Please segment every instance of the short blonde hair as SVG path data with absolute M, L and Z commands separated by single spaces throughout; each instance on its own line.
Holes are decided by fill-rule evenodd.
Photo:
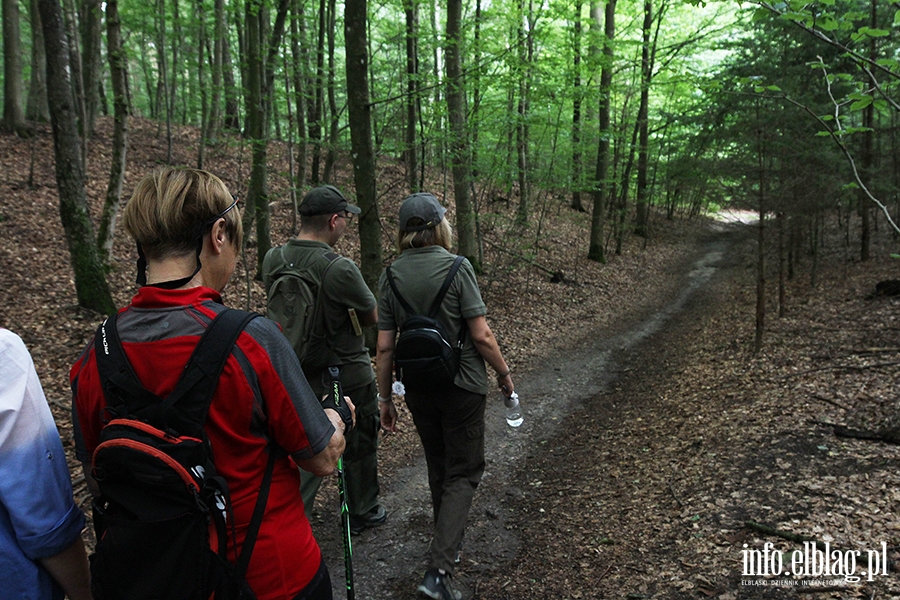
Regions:
M 444 218 L 434 227 L 418 231 L 407 232 L 402 230 L 398 230 L 397 240 L 398 248 L 401 253 L 405 250 L 411 248 L 418 248 L 436 245 L 441 246 L 450 252 L 452 245 L 452 229 L 446 217 Z M 408 225 L 415 226 L 420 225 L 424 225 L 424 220 L 415 218 L 410 219 Z
M 226 221 L 226 232 L 236 248 L 241 246 L 243 234 L 242 223 L 237 210 L 228 210 L 234 200 L 224 183 L 216 176 L 206 171 L 189 168 L 162 167 L 153 171 L 139 181 L 123 212 L 123 226 L 148 257 L 158 259 L 191 253 L 196 250 L 199 238 L 206 234 L 206 227 L 213 225 L 209 220 L 223 213 Z

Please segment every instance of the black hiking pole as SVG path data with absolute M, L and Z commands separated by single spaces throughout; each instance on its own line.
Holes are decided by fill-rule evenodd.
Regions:
M 337 463 L 338 484 L 344 557 L 345 571 L 345 580 L 347 592 L 347 600 L 354 600 L 355 594 L 353 580 L 352 551 L 349 510 L 346 495 L 346 486 L 342 454 Z M 335 405 L 340 406 L 344 401 L 340 380 L 340 367 L 330 366 L 328 370 L 331 381 L 331 391 Z

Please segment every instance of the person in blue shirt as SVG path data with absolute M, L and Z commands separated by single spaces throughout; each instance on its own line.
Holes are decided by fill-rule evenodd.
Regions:
M 81 533 L 85 523 L 85 516 L 74 501 L 68 465 L 58 431 L 41 386 L 31 357 L 21 339 L 10 331 L 0 328 L 0 597 L 21 600 L 62 600 L 66 594 L 71 600 L 91 600 L 89 568 Z

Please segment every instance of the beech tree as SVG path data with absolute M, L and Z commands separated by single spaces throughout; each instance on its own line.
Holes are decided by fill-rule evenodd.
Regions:
M 4 94 L 3 127 L 8 131 L 23 133 L 27 130 L 23 106 L 22 58 L 21 51 L 20 14 L 17 0 L 2 0 L 4 76 Z
M 81 142 L 78 132 L 71 88 L 68 49 L 60 6 L 58 0 L 38 0 L 46 48 L 48 93 L 53 132 L 57 187 L 60 201 L 60 215 L 69 251 L 74 274 L 76 293 L 79 305 L 108 315 L 113 314 L 116 309 L 107 283 L 96 243 L 85 194 L 83 164 L 80 154 Z
M 379 219 L 376 190 L 375 157 L 372 142 L 368 76 L 369 70 L 367 25 L 367 0 L 345 0 L 344 24 L 348 102 L 354 180 L 357 204 L 361 210 L 359 221 L 361 272 L 369 288 L 375 291 L 383 266 L 382 259 L 381 226 Z
M 607 0 L 604 18 L 604 31 L 602 41 L 602 63 L 599 90 L 600 94 L 598 150 L 596 163 L 595 186 L 593 193 L 593 204 L 588 258 L 602 263 L 606 262 L 603 236 L 606 202 L 609 187 L 608 176 L 611 159 L 610 152 L 610 127 L 613 63 L 614 55 L 613 42 L 615 35 L 615 20 L 616 0 Z M 591 13 L 595 23 L 600 23 L 600 4 L 595 1 L 591 8 Z
M 32 42 L 31 47 L 31 68 L 29 89 L 25 115 L 28 120 L 45 123 L 50 120 L 47 98 L 46 73 L 46 61 L 43 34 L 37 0 L 30 0 L 30 7 Z
M 450 123 L 451 141 L 450 149 L 453 180 L 453 192 L 456 208 L 456 228 L 459 254 L 467 257 L 477 270 L 480 270 L 475 233 L 475 216 L 469 193 L 471 171 L 465 102 L 465 94 L 462 70 L 461 46 L 462 34 L 461 28 L 462 12 L 462 0 L 448 0 L 447 7 L 446 39 L 444 49 L 446 61 L 446 76 L 447 80 L 446 95 Z
M 116 219 L 120 204 L 125 174 L 127 150 L 128 112 L 127 85 L 127 61 L 121 39 L 121 28 L 117 0 L 106 0 L 106 19 L 108 56 L 113 94 L 114 120 L 113 144 L 109 178 L 105 200 L 98 231 L 97 243 L 101 260 L 107 264 L 110 260 L 114 238 Z

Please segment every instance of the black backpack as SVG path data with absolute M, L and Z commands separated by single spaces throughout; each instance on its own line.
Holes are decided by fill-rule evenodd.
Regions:
M 455 347 L 450 342 L 445 327 L 436 318 L 440 306 L 464 258 L 457 256 L 427 315 L 417 315 L 397 289 L 389 266 L 386 270 L 387 280 L 395 296 L 407 314 L 407 319 L 400 328 L 400 334 L 394 350 L 394 360 L 397 380 L 402 381 L 405 387 L 414 391 L 452 384 L 458 371 L 466 327 L 461 327 L 458 342 Z
M 111 419 L 104 426 L 92 458 L 92 474 L 102 494 L 93 503 L 97 545 L 91 558 L 92 592 L 96 600 L 208 600 L 214 592 L 216 600 L 256 598 L 244 579 L 266 504 L 276 456 L 276 447 L 270 444 L 267 467 L 240 557 L 229 563 L 226 554 L 231 503 L 226 482 L 216 474 L 211 449 L 203 428 L 220 373 L 241 331 L 258 314 L 226 309 L 213 320 L 196 346 L 174 391 L 163 400 L 146 389 L 138 380 L 123 351 L 116 328 L 115 315 L 99 326 L 95 340 L 96 362 Z

